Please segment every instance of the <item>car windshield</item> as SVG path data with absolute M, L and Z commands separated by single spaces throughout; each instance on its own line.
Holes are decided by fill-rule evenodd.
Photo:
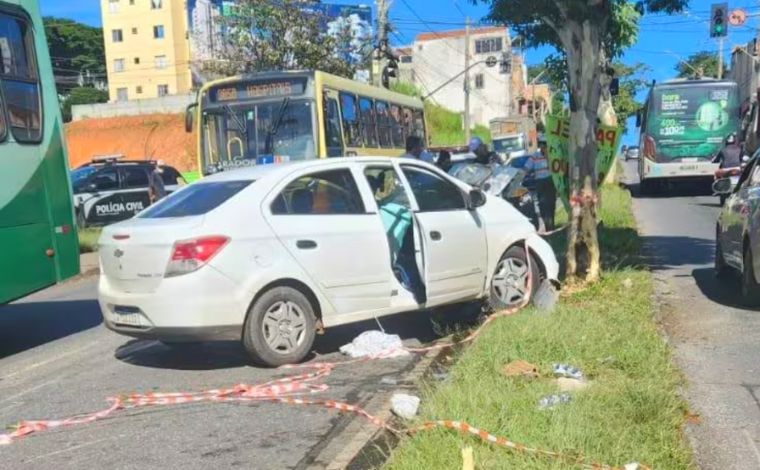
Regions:
M 204 214 L 218 207 L 253 182 L 252 180 L 242 181 L 200 182 L 188 186 L 171 194 L 139 215 L 139 218 L 167 218 L 191 216 Z
M 450 175 L 470 185 L 479 187 L 482 183 L 490 177 L 493 171 L 490 166 L 473 163 L 464 162 L 453 165 L 449 172 Z
M 90 167 L 83 167 L 70 171 L 70 177 L 72 185 L 76 185 L 84 180 L 90 175 L 96 171 L 96 168 Z
M 492 142 L 494 152 L 506 153 L 524 150 L 524 140 L 522 136 L 515 136 L 506 138 L 494 139 Z
M 258 163 L 303 160 L 316 158 L 317 154 L 313 122 L 314 118 L 313 100 L 293 100 L 286 99 L 262 103 L 249 103 L 218 106 L 205 110 L 203 117 L 203 171 L 207 174 L 226 169 Z

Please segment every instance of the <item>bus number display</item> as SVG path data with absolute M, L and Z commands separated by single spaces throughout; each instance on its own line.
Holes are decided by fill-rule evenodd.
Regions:
M 283 81 L 249 83 L 240 83 L 235 86 L 216 89 L 212 96 L 215 101 L 222 102 L 246 99 L 252 99 L 283 96 L 290 96 L 304 93 L 305 89 L 305 85 L 304 81 L 298 80 L 283 80 Z

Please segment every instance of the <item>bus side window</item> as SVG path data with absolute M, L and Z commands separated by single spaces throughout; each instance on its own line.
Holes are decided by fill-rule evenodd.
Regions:
M 389 113 L 388 104 L 382 101 L 376 101 L 376 116 L 378 132 L 379 147 L 388 148 L 392 147 L 391 126 L 391 121 Z
M 356 103 L 356 97 L 346 93 L 341 93 L 340 96 L 343 130 L 345 137 L 347 146 L 354 147 L 361 146 L 361 141 L 359 119 L 359 115 Z
M 0 55 L 0 76 L 8 114 L 10 129 L 16 141 L 22 143 L 39 142 L 42 136 L 42 116 L 40 98 L 39 80 L 35 60 L 33 45 L 32 30 L 24 20 L 0 13 L 0 43 L 5 45 Z M 5 127 L 4 121 L 0 126 Z
M 413 121 L 412 126 L 413 124 L 412 134 L 421 138 L 425 143 L 425 134 L 423 114 L 422 110 L 416 109 L 413 112 Z
M 325 94 L 324 99 L 325 118 L 324 122 L 325 138 L 328 157 L 339 156 L 343 155 L 343 143 L 341 133 L 341 128 L 340 117 L 338 108 L 338 104 L 335 98 L 331 98 Z
M 378 143 L 377 134 L 375 112 L 373 102 L 371 99 L 364 97 L 360 97 L 360 104 L 363 135 L 363 140 L 365 147 L 369 147 L 374 148 L 378 147 Z
M 401 109 L 398 105 L 391 105 L 391 117 L 392 133 L 393 147 L 400 148 L 405 148 L 405 131 L 403 125 L 403 121 Z
M 413 113 L 411 109 L 407 108 L 402 108 L 402 123 L 404 135 L 404 138 L 414 134 L 413 129 Z

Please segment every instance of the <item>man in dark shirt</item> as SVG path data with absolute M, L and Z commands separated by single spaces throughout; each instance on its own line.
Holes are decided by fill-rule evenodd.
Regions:
M 149 176 L 149 193 L 150 203 L 153 204 L 167 195 L 162 175 L 163 171 L 163 161 L 159 160 L 155 165 Z
M 736 134 L 732 133 L 725 138 L 725 145 L 718 153 L 714 160 L 720 164 L 720 168 L 732 168 L 741 166 L 742 149 L 737 140 Z
M 474 153 L 476 157 L 475 162 L 476 163 L 484 165 L 488 165 L 492 163 L 500 163 L 500 158 L 497 154 L 489 150 L 487 145 L 478 137 L 472 137 L 468 145 L 470 152 Z

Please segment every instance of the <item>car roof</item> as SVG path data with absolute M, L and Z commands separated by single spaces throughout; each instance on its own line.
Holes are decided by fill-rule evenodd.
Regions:
M 311 168 L 318 169 L 322 167 L 328 167 L 341 164 L 357 162 L 363 163 L 390 163 L 394 161 L 398 161 L 399 157 L 367 156 L 362 156 L 358 157 L 345 157 L 318 159 L 313 159 L 301 161 L 257 165 L 229 170 L 218 173 L 206 177 L 202 180 L 207 182 L 222 181 L 249 180 L 257 180 L 272 177 L 276 178 L 283 177 L 294 171 Z M 410 162 L 424 164 L 434 168 L 434 166 L 421 160 L 407 159 Z

